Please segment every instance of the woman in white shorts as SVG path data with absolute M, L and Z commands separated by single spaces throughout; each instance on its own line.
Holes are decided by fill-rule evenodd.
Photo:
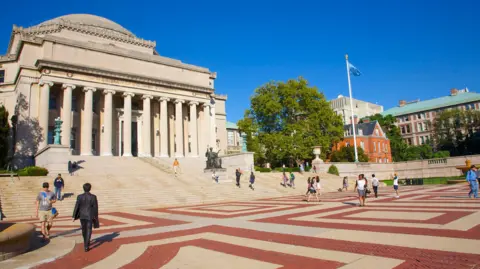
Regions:
M 364 174 L 360 174 L 358 177 L 358 180 L 356 181 L 355 190 L 357 191 L 359 200 L 359 205 L 360 207 L 365 206 L 366 191 L 367 183 L 368 185 L 367 181 L 363 175 Z

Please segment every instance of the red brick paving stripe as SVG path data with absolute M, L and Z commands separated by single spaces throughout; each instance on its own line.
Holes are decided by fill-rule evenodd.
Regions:
M 316 214 L 324 212 L 325 211 L 312 211 L 280 216 L 261 219 L 252 220 L 252 222 L 256 222 L 280 224 L 299 226 L 324 228 L 339 229 L 353 230 L 377 232 L 401 234 L 425 235 L 457 238 L 474 239 L 480 239 L 480 231 L 475 229 L 466 231 L 438 229 L 420 228 L 414 227 L 415 224 L 412 224 L 412 227 L 381 226 L 381 222 L 377 220 L 370 225 L 360 224 L 336 223 L 317 221 L 316 222 L 310 221 L 290 220 L 293 218 Z
M 195 216 L 200 217 L 219 218 L 223 219 L 224 218 L 229 218 L 245 216 L 260 214 L 283 211 L 293 209 L 301 208 L 305 206 L 304 204 L 298 205 L 293 205 L 289 204 L 284 206 L 286 207 L 282 208 L 278 208 L 262 210 L 254 212 L 246 212 L 235 214 L 224 215 L 195 212 L 179 211 L 169 209 L 171 208 L 150 209 L 151 211 L 162 212 L 171 213 L 181 215 Z
M 405 260 L 406 262 L 396 268 L 435 268 L 464 269 L 479 268 L 474 266 L 480 266 L 480 255 L 421 249 L 377 244 L 318 238 L 266 232 L 237 228 L 219 226 L 214 228 L 216 233 L 225 234 L 235 236 L 241 235 L 242 237 L 292 245 L 296 245 L 316 248 L 321 249 L 340 251 L 367 255 Z M 371 268 L 375 268 L 374 263 Z
M 218 252 L 260 261 L 282 265 L 284 269 L 291 268 L 313 269 L 322 268 L 337 268 L 345 264 L 338 262 L 298 256 L 293 253 L 285 253 L 255 249 L 244 246 L 235 245 L 206 239 L 197 239 L 194 240 L 158 246 L 150 246 L 141 256 L 131 263 L 121 268 L 124 269 L 135 269 L 139 268 L 146 269 L 156 269 L 166 265 L 172 260 L 179 251 L 181 247 L 190 246 L 194 246 Z
M 318 238 L 265 232 L 261 232 L 253 230 L 216 226 L 211 226 L 194 229 L 134 237 L 113 239 L 113 241 L 104 243 L 87 254 L 83 252 L 83 244 L 78 244 L 72 252 L 50 263 L 38 266 L 35 268 L 48 269 L 73 269 L 82 268 L 99 261 L 112 254 L 117 250 L 120 245 L 182 236 L 206 232 L 210 232 L 243 237 L 286 244 L 303 246 L 324 249 L 347 252 L 406 260 L 406 262 L 397 268 L 450 268 L 454 269 L 473 268 L 480 265 L 480 255 L 457 253 L 419 249 L 405 247 L 389 246 L 380 244 L 375 244 Z M 166 253 L 166 260 L 170 254 Z M 300 267 L 290 267 L 295 268 L 303 269 Z
M 387 222 L 408 223 L 440 224 L 443 225 L 453 221 L 469 215 L 476 212 L 455 211 L 423 210 L 397 210 L 396 208 L 391 210 L 378 210 L 373 207 L 368 207 L 368 209 L 359 209 L 354 211 L 344 212 L 336 214 L 326 216 L 316 219 L 343 219 L 363 221 Z M 427 220 L 420 220 L 398 219 L 372 218 L 349 217 L 348 216 L 369 211 L 378 212 L 381 216 L 381 212 L 404 212 L 437 213 L 441 213 L 444 214 Z
M 248 209 L 230 210 L 225 210 L 212 208 L 204 207 L 194 207 L 188 209 L 190 210 L 195 210 L 209 212 L 229 213 L 238 213 L 250 211 L 260 209 L 277 208 L 277 206 L 275 205 L 265 205 L 261 206 L 259 205 L 251 204 L 245 205 L 246 204 L 238 206 L 247 206 L 252 207 Z M 236 204 L 234 205 L 229 205 L 232 206 L 236 206 Z
M 148 235 L 122 238 L 115 238 L 112 240 L 102 243 L 87 253 L 84 252 L 83 247 L 83 243 L 77 244 L 71 252 L 60 258 L 52 262 L 39 265 L 33 268 L 38 269 L 78 269 L 83 268 L 102 260 L 111 255 L 123 244 L 128 244 L 154 240 L 157 240 L 182 236 L 206 232 L 212 232 L 212 226 L 208 227 L 205 227 L 193 229 Z

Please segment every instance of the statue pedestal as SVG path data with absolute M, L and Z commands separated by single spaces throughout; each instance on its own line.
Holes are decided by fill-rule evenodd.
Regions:
M 49 144 L 38 152 L 35 156 L 35 162 L 36 166 L 45 167 L 49 172 L 49 176 L 55 175 L 59 173 L 68 174 L 68 163 L 70 155 L 70 150 L 69 146 Z
M 223 168 L 217 168 L 215 169 L 204 169 L 204 178 L 214 182 L 214 181 L 212 178 L 213 170 L 219 178 L 218 183 L 231 182 L 233 181 L 227 177 L 227 169 Z
M 312 162 L 312 169 L 314 165 L 315 166 L 316 166 L 318 172 L 318 167 L 319 169 L 320 165 L 324 164 L 324 161 L 317 156 L 317 158 L 315 158 Z

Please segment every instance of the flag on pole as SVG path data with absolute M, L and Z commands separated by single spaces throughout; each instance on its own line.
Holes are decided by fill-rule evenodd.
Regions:
M 350 72 L 353 76 L 360 76 L 361 74 L 361 72 L 353 65 L 349 62 L 347 62 L 348 64 L 348 68 Z

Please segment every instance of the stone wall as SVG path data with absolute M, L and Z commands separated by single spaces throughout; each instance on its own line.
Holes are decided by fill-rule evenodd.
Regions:
M 472 164 L 479 165 L 480 163 L 480 155 L 471 155 L 469 156 L 465 156 L 435 159 L 412 161 L 405 162 L 385 163 L 327 163 L 319 165 L 318 169 L 323 172 L 327 172 L 329 167 L 333 164 L 338 168 L 340 176 L 356 177 L 358 174 L 362 173 L 369 177 L 374 174 L 380 179 L 392 179 L 395 172 L 401 178 L 419 178 L 461 176 L 462 174 L 461 170 L 457 169 L 458 166 L 464 166 L 467 159 L 471 160 Z
M 221 157 L 222 161 L 222 167 L 227 169 L 227 178 L 233 180 L 235 179 L 235 170 L 239 168 L 244 173 L 244 177 L 248 177 L 251 171 L 254 166 L 253 157 L 254 152 L 246 152 L 242 153 L 227 155 Z
M 70 150 L 68 146 L 58 145 L 54 145 L 52 144 L 40 150 L 35 156 L 35 165 L 41 167 L 46 168 L 49 172 L 49 176 L 55 175 L 59 173 L 68 173 L 68 163 L 70 154 Z

